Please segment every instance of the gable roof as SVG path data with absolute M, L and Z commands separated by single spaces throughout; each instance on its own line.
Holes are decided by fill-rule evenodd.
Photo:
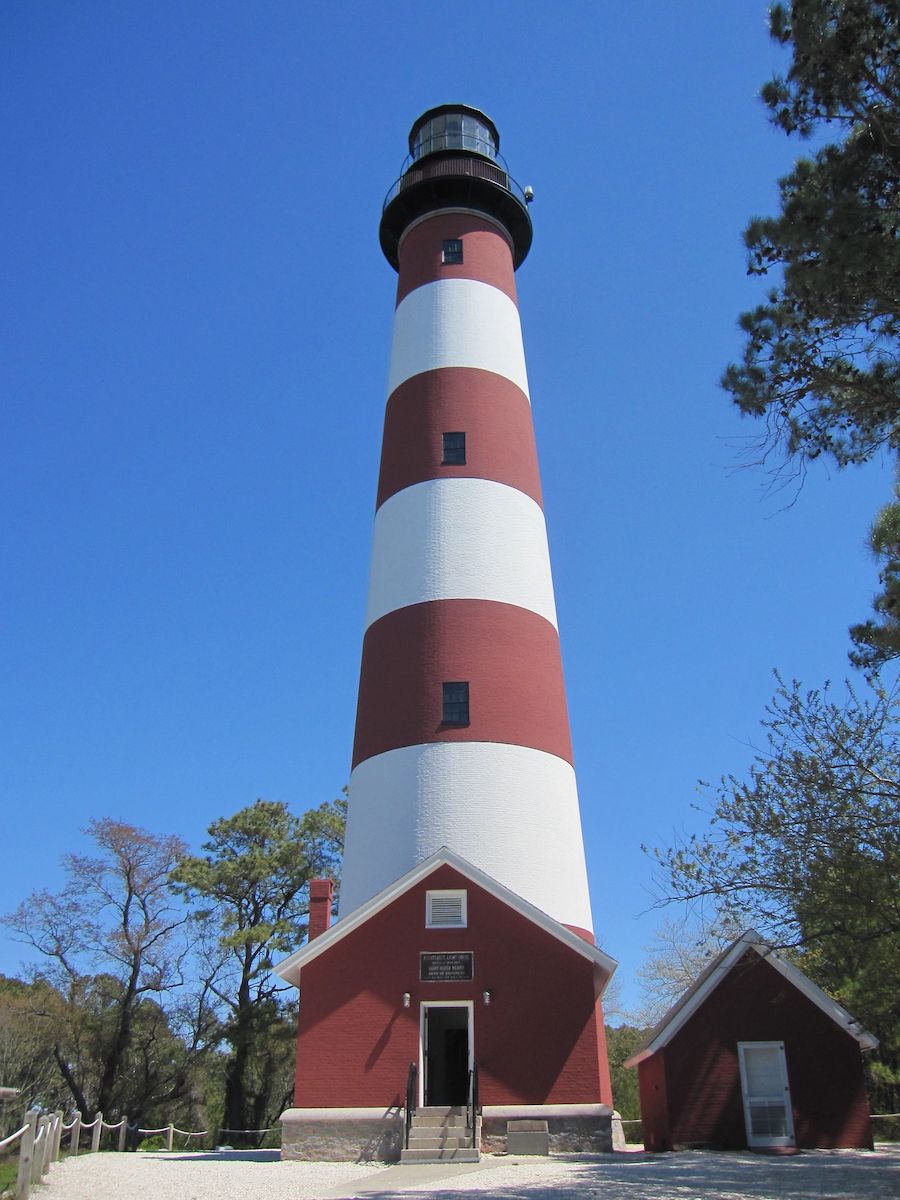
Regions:
M 441 848 L 375 896 L 273 967 L 274 972 L 291 984 L 298 986 L 302 967 L 328 950 L 371 917 L 443 865 L 448 865 L 596 966 L 604 977 L 604 988 L 617 966 L 617 962 L 604 952 L 500 883 L 448 848 Z
M 753 950 L 807 998 L 844 1030 L 857 1040 L 862 1050 L 871 1050 L 878 1046 L 878 1040 L 863 1029 L 848 1011 L 816 985 L 798 968 L 786 960 L 764 941 L 755 930 L 751 929 L 743 933 L 708 964 L 694 982 L 667 1012 L 636 1051 L 625 1062 L 624 1066 L 635 1066 L 669 1043 L 672 1039 L 741 959 L 749 948 Z

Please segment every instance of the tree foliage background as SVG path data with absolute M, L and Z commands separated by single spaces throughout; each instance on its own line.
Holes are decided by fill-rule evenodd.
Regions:
M 88 1120 L 98 1112 L 150 1128 L 173 1121 L 188 1129 L 265 1129 L 286 1105 L 292 1088 L 297 994 L 269 973 L 272 963 L 305 939 L 310 877 L 339 872 L 347 801 L 340 799 L 296 817 L 284 803 L 261 801 L 211 825 L 203 856 L 191 856 L 180 838 L 150 832 L 114 819 L 95 820 L 87 830 L 98 850 L 93 856 L 69 855 L 65 861 L 67 884 L 60 893 L 36 892 L 4 921 L 41 959 L 28 980 L 0 979 L 0 1065 L 4 1085 L 22 1088 L 22 1106 L 78 1108 Z M 259 1136 L 227 1134 L 232 1143 L 258 1144 Z
M 802 137 L 841 135 L 798 163 L 780 183 L 782 213 L 775 217 L 753 219 L 745 232 L 750 272 L 776 278 L 765 302 L 740 318 L 746 337 L 742 362 L 729 366 L 722 381 L 743 413 L 766 418 L 765 450 L 781 449 L 797 461 L 828 455 L 840 465 L 864 461 L 880 448 L 900 449 L 900 386 L 898 284 L 900 274 L 900 8 L 894 0 L 798 0 L 789 7 L 778 3 L 769 11 L 772 38 L 790 47 L 794 56 L 787 76 L 770 81 L 761 92 L 775 126 Z
M 745 337 L 742 359 L 725 370 L 723 384 L 742 413 L 763 420 L 757 455 L 777 471 L 804 471 L 808 461 L 824 456 L 839 466 L 863 463 L 880 451 L 895 457 L 900 446 L 900 4 L 895 0 L 796 0 L 792 5 L 775 4 L 770 11 L 771 36 L 793 52 L 788 74 L 771 80 L 761 91 L 772 122 L 787 134 L 824 143 L 780 182 L 781 212 L 775 217 L 754 217 L 745 231 L 749 273 L 765 277 L 772 284 L 763 302 L 739 318 Z M 893 498 L 874 525 L 870 541 L 880 567 L 882 591 L 874 600 L 874 616 L 852 627 L 853 663 L 871 670 L 900 655 L 900 540 L 900 504 Z
M 269 972 L 275 958 L 284 957 L 306 939 L 309 880 L 320 875 L 338 876 L 346 815 L 345 799 L 324 804 L 298 818 L 284 804 L 260 800 L 231 817 L 211 824 L 203 856 L 183 856 L 172 877 L 179 894 L 198 905 L 197 915 L 207 931 L 207 980 L 221 1014 L 221 1035 L 229 1048 L 224 1075 L 223 1124 L 232 1140 L 239 1140 L 241 1132 L 268 1128 L 289 1103 L 293 1090 L 296 993 Z

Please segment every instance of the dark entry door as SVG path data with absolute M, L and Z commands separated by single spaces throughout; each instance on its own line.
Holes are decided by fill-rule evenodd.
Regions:
M 467 1102 L 469 1058 L 469 1006 L 439 1006 L 427 1005 L 424 1016 L 425 1088 L 424 1102 L 426 1106 L 462 1106 Z

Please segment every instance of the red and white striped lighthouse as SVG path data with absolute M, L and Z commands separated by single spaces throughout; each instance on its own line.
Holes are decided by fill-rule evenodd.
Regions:
M 381 223 L 381 247 L 399 275 L 361 673 L 340 908 L 344 916 L 439 848 L 446 845 L 552 917 L 590 935 L 592 924 L 548 549 L 514 274 L 531 246 L 531 224 L 525 200 L 499 158 L 499 138 L 493 123 L 478 110 L 456 104 L 428 110 L 409 134 L 410 164 L 389 196 Z
M 309 940 L 275 968 L 284 979 L 301 987 L 294 1106 L 282 1115 L 282 1154 L 288 1157 L 443 1159 L 513 1146 L 516 1121 L 547 1121 L 547 1136 L 557 1149 L 612 1149 L 611 1094 L 601 998 L 616 964 L 594 942 L 548 550 L 514 277 L 532 242 L 527 200 L 500 159 L 497 129 L 483 113 L 462 104 L 429 109 L 412 127 L 409 162 L 385 201 L 380 230 L 382 248 L 399 277 L 362 659 L 339 920 L 331 925 L 331 882 L 312 882 Z

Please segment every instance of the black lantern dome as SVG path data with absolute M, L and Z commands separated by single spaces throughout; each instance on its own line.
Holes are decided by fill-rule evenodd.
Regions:
M 380 228 L 380 242 L 387 260 L 397 269 L 399 243 L 407 226 L 428 212 L 450 208 L 472 209 L 493 217 L 505 227 L 512 241 L 514 265 L 518 267 L 529 251 L 532 239 L 532 227 L 525 193 L 512 178 L 499 152 L 500 139 L 495 125 L 482 111 L 468 105 L 450 104 L 429 109 L 415 121 L 409 135 L 409 155 L 401 175 L 389 191 L 385 200 Z

